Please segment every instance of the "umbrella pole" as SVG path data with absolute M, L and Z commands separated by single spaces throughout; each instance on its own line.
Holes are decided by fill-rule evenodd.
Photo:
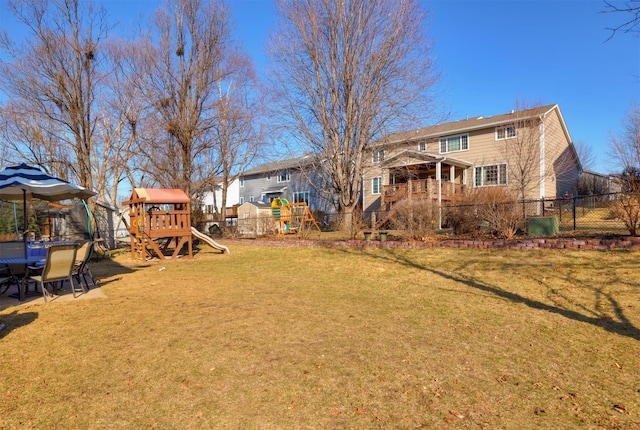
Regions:
M 27 258 L 28 254 L 28 249 L 27 251 L 28 243 L 28 218 L 27 209 L 26 196 L 26 192 L 27 191 L 23 190 L 23 195 L 24 201 L 23 199 L 24 228 L 23 232 L 24 250 L 24 257 Z
M 16 240 L 19 239 L 19 227 L 18 223 L 17 218 L 16 201 L 14 199 L 13 203 L 13 207 L 14 223 L 15 230 L 16 236 Z

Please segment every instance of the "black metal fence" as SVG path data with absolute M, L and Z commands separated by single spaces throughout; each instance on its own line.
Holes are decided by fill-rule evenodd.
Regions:
M 582 196 L 569 196 L 558 199 L 546 199 L 511 202 L 479 202 L 471 204 L 444 206 L 442 214 L 442 226 L 452 228 L 458 232 L 465 229 L 463 223 L 474 223 L 488 229 L 511 228 L 521 234 L 526 234 L 532 226 L 541 222 L 540 218 L 550 218 L 558 233 L 565 233 L 591 235 L 630 235 L 629 223 L 634 223 L 634 217 L 640 218 L 640 195 L 632 195 L 619 193 Z
M 424 227 L 432 232 L 441 228 L 451 230 L 454 235 L 484 230 L 504 236 L 506 231 L 510 231 L 517 235 L 526 235 L 530 233 L 531 227 L 545 218 L 550 219 L 557 231 L 552 234 L 567 235 L 604 236 L 609 235 L 630 235 L 629 223 L 636 217 L 636 225 L 640 233 L 640 195 L 632 195 L 621 193 L 582 196 L 568 196 L 564 198 L 503 202 L 472 202 L 458 205 L 452 204 L 445 205 L 440 209 L 435 202 L 430 200 L 419 206 L 419 221 L 406 214 L 391 212 L 386 214 L 391 221 L 383 229 L 404 230 L 396 221 L 414 223 L 413 229 Z M 267 216 L 252 218 L 243 218 L 221 230 L 209 231 L 210 234 L 228 237 L 257 236 L 274 234 L 273 218 Z M 332 231 L 339 228 L 335 214 L 323 214 L 315 218 L 322 231 Z M 126 229 L 106 233 L 117 239 L 116 247 L 128 246 L 129 235 Z M 308 230 L 315 237 L 315 227 Z

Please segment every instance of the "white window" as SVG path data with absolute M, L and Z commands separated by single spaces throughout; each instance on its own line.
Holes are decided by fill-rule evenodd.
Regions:
M 503 185 L 507 185 L 507 164 L 498 164 L 494 165 L 480 166 L 474 168 L 474 183 L 475 187 Z
M 249 197 L 249 202 L 254 202 L 254 196 L 252 195 L 250 196 Z
M 440 153 L 444 153 L 460 151 L 468 150 L 468 135 L 464 135 L 454 136 L 440 139 Z
M 244 204 L 245 201 L 244 197 L 240 197 L 240 204 Z
M 289 182 L 290 180 L 289 170 L 285 170 L 277 175 L 277 182 L 280 183 L 285 182 Z
M 380 150 L 378 151 L 374 151 L 372 159 L 373 162 L 376 163 L 382 162 L 384 159 L 385 152 L 384 150 Z
M 271 173 L 267 173 L 266 178 L 268 181 L 271 180 L 271 175 L 272 177 Z
M 424 141 L 420 142 L 419 141 L 418 147 L 419 151 L 426 151 L 427 149 L 427 143 Z
M 372 194 L 381 194 L 382 182 L 382 177 L 376 177 L 372 178 Z
M 502 140 L 516 137 L 516 129 L 515 125 L 509 125 L 511 126 L 498 127 L 496 128 L 495 133 L 495 140 Z
M 240 176 L 242 177 L 239 177 L 239 183 L 240 187 L 244 187 L 244 177 Z
M 309 194 L 308 190 L 303 192 L 294 192 L 293 197 L 293 202 L 296 203 L 304 203 L 309 204 Z

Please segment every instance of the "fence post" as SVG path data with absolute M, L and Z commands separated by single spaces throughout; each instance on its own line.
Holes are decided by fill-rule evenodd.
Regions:
M 572 211 L 573 215 L 573 231 L 576 231 L 576 201 L 577 197 L 574 196 L 572 199 L 573 203 Z

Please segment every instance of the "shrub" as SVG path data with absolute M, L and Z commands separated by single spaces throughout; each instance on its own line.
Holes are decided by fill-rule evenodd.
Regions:
M 481 225 L 485 225 L 491 233 L 499 237 L 510 239 L 514 237 L 523 224 L 522 208 L 516 201 L 516 196 L 502 187 L 489 187 L 474 190 L 459 197 L 447 205 L 444 218 L 447 225 L 453 229 L 455 234 L 470 234 L 478 231 Z
M 438 226 L 438 214 L 437 205 L 431 200 L 406 200 L 400 202 L 394 206 L 391 220 L 392 228 L 399 231 L 416 240 L 423 240 L 434 233 Z
M 453 229 L 453 233 L 457 235 L 474 233 L 479 229 L 481 220 L 478 216 L 477 205 L 474 199 L 474 193 L 469 193 L 457 197 L 443 208 L 443 220 L 445 225 Z
M 478 190 L 476 193 L 478 204 L 478 212 L 479 216 L 483 221 L 487 222 L 490 228 L 500 237 L 510 239 L 514 237 L 519 229 L 523 227 L 524 221 L 522 207 L 516 200 L 516 196 L 504 188 L 496 187 L 491 187 Z
M 622 220 L 631 236 L 636 236 L 640 227 L 640 194 L 636 193 L 629 193 L 627 194 L 622 194 L 618 200 L 611 206 L 611 214 L 616 218 Z

